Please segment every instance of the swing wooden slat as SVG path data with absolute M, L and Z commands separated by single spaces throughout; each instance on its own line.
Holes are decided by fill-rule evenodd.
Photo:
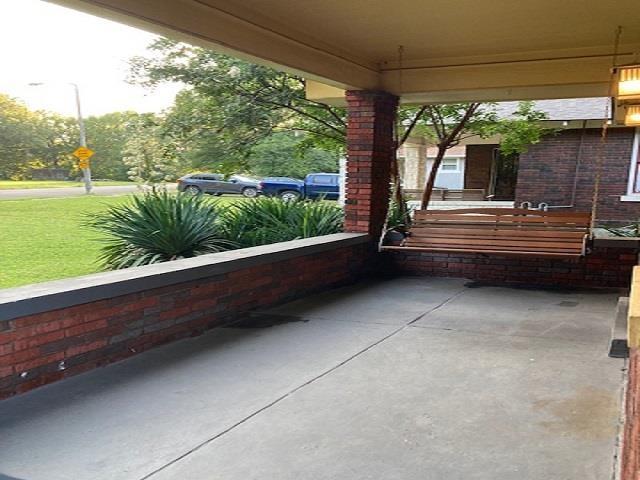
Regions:
M 591 216 L 587 213 L 561 212 L 548 212 L 511 208 L 439 210 L 419 210 L 414 213 L 414 221 L 407 237 L 400 246 L 383 246 L 382 250 L 395 250 L 472 253 L 572 258 L 579 257 L 585 254 Z

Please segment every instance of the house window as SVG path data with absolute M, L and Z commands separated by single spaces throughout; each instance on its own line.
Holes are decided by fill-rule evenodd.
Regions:
M 640 129 L 636 129 L 633 147 L 632 149 L 631 162 L 629 172 L 629 176 L 627 194 L 620 199 L 623 201 L 640 201 Z
M 455 158 L 444 158 L 442 162 L 440 167 L 441 171 L 445 172 L 449 172 L 451 173 L 460 171 L 459 163 L 459 159 Z

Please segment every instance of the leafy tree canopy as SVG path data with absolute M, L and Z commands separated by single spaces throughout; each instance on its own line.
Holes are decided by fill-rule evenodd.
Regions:
M 134 112 L 114 112 L 98 116 L 88 117 L 85 121 L 88 145 L 95 153 L 91 160 L 92 176 L 97 179 L 128 180 L 128 168 L 123 161 L 124 149 L 127 143 L 138 127 L 138 121 L 142 115 Z
M 345 111 L 341 108 L 332 107 L 305 98 L 305 81 L 300 77 L 248 62 L 202 48 L 188 45 L 168 39 L 158 39 L 149 47 L 150 55 L 146 57 L 136 57 L 131 60 L 131 76 L 133 82 L 152 87 L 163 82 L 181 82 L 191 88 L 194 93 L 184 94 L 183 102 L 199 102 L 208 106 L 206 118 L 200 118 L 200 125 L 182 118 L 182 126 L 199 135 L 205 130 L 215 137 L 215 144 L 230 146 L 238 135 L 245 154 L 257 143 L 275 130 L 282 131 L 286 130 L 306 132 L 308 141 L 335 151 L 343 150 L 346 131 Z
M 174 154 L 175 150 L 172 144 L 165 141 L 162 134 L 160 120 L 155 114 L 145 114 L 138 117 L 133 126 L 133 130 L 123 148 L 123 162 L 128 168 L 127 174 L 130 179 L 135 182 L 153 185 L 174 180 L 179 176 L 179 168 Z
M 307 174 L 317 172 L 338 172 L 338 155 L 334 153 L 314 147 L 310 148 L 304 146 L 305 134 L 294 134 L 287 132 L 277 132 L 261 142 L 253 148 L 249 157 L 250 172 L 260 176 L 284 176 L 296 178 L 304 178 Z
M 48 112 L 30 110 L 21 102 L 4 94 L 0 94 L 0 178 L 13 178 L 18 179 L 28 177 L 30 169 L 39 168 L 71 168 L 73 162 L 71 153 L 77 145 L 77 125 L 74 120 Z

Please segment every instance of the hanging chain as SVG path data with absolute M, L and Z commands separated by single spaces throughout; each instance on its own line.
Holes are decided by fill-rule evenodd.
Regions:
M 607 142 L 607 136 L 610 119 L 610 100 L 613 96 L 615 77 L 615 69 L 617 65 L 620 38 L 622 33 L 622 27 L 618 26 L 615 33 L 614 48 L 612 60 L 612 65 L 608 89 L 607 101 L 605 105 L 605 112 L 596 162 L 596 172 L 594 182 L 594 187 L 592 199 L 592 204 L 590 220 L 590 233 L 592 237 L 596 223 L 596 219 L 599 197 L 602 169 L 604 153 Z

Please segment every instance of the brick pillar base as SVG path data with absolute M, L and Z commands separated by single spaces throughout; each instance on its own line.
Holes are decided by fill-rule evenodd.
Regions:
M 390 190 L 390 172 L 394 151 L 394 126 L 398 102 L 398 98 L 386 92 L 370 91 L 347 91 L 346 96 L 348 108 L 347 145 L 347 180 L 345 214 L 345 231 L 350 232 L 359 232 L 379 236 L 383 227 L 388 206 Z

